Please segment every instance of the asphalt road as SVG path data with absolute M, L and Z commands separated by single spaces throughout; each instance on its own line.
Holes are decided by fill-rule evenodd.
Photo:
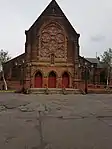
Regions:
M 8 93 L 0 93 L 0 149 L 112 149 L 112 95 L 97 95 L 99 94 L 89 95 L 27 95 Z

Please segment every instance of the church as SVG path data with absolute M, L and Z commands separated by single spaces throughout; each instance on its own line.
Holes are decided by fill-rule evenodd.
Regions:
M 29 29 L 25 31 L 26 38 L 25 47 L 25 52 L 17 57 L 12 59 L 4 64 L 4 70 L 5 78 L 7 82 L 9 89 L 18 89 L 22 87 L 27 88 L 80 88 L 84 82 L 84 74 L 86 68 L 88 71 L 88 83 L 93 84 L 102 82 L 101 78 L 105 79 L 104 70 L 102 65 L 97 58 L 85 58 L 80 56 L 80 47 L 79 42 L 80 34 L 76 32 L 76 31 L 71 24 L 61 9 L 56 0 L 52 0 L 50 3 L 38 18 Z

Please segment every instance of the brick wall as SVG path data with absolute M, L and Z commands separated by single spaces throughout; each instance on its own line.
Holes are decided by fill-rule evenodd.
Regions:
M 20 85 L 20 81 L 7 81 L 8 90 L 18 90 L 22 88 L 22 85 Z M 0 89 L 2 90 L 3 89 L 3 85 L 4 85 L 3 81 L 0 81 Z

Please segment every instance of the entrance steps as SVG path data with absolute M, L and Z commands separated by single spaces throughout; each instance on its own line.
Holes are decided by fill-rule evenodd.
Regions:
M 57 88 L 30 88 L 29 91 L 29 93 L 36 94 L 81 94 L 82 93 L 80 89 L 66 88 L 67 89 Z

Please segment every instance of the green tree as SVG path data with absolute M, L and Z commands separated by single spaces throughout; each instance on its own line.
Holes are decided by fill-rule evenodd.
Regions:
M 0 50 L 0 71 L 2 75 L 3 80 L 5 88 L 6 91 L 7 89 L 7 83 L 4 75 L 4 71 L 3 64 L 12 58 L 10 57 L 8 52 L 3 50 Z
M 104 51 L 103 55 L 101 55 L 101 58 L 103 59 L 101 59 L 104 65 L 104 66 L 107 70 L 107 77 L 106 75 L 107 79 L 107 88 L 109 84 L 110 74 L 111 74 L 112 62 L 112 50 L 110 47 L 108 50 Z

